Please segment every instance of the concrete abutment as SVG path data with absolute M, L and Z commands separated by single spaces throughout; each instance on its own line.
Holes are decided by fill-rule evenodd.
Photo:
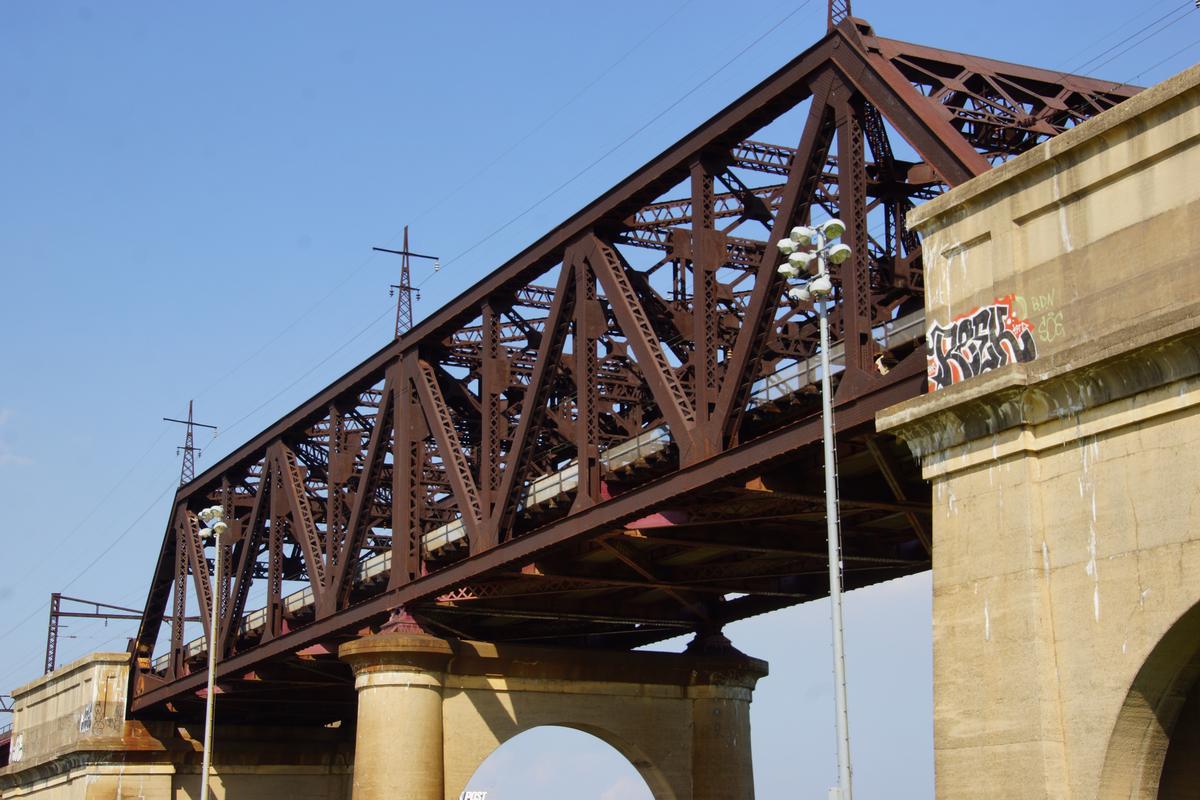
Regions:
M 215 749 L 210 784 L 213 797 L 311 800 L 456 800 L 479 765 L 499 746 L 525 730 L 548 725 L 577 728 L 612 745 L 635 766 L 658 800 L 711 800 L 753 797 L 749 710 L 754 683 L 768 671 L 765 663 L 732 651 L 719 655 L 581 651 L 438 639 L 424 634 L 384 633 L 344 644 L 340 653 L 353 669 L 358 698 L 357 719 L 326 727 L 276 727 L 222 724 L 218 698 Z M 38 800 L 199 800 L 202 724 L 127 720 L 128 654 L 93 654 L 15 691 L 14 758 L 0 772 L 0 797 Z
M 526 730 L 546 725 L 576 728 L 603 739 L 631 762 L 660 800 L 710 800 L 753 797 L 749 711 L 753 685 L 767 672 L 766 663 L 738 654 L 703 656 L 642 652 L 596 652 L 444 640 L 421 634 L 380 634 L 343 645 L 341 654 L 355 669 L 359 700 L 353 800 L 455 800 L 481 763 L 500 745 Z M 415 752 L 423 765 L 419 779 L 408 779 L 414 765 L 396 764 L 395 752 Z M 399 724 L 397 714 L 410 709 L 419 725 Z
M 880 413 L 877 426 L 907 440 L 933 487 L 935 769 L 938 798 L 1170 800 L 1197 796 L 1194 767 L 1200 760 L 1199 700 L 1194 699 L 1200 642 L 1200 290 L 1200 73 L 1195 67 L 915 210 L 908 221 L 923 234 L 930 393 Z

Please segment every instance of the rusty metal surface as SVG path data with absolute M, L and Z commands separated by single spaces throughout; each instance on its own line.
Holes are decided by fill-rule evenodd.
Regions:
M 223 715 L 313 721 L 340 719 L 354 699 L 335 645 L 404 616 L 443 636 L 624 649 L 686 632 L 711 633 L 731 621 L 825 595 L 824 526 L 820 475 L 815 310 L 786 302 L 771 242 L 793 226 L 840 214 L 856 254 L 840 268 L 831 320 L 837 341 L 836 409 L 843 492 L 847 587 L 863 586 L 928 568 L 928 490 L 902 446 L 873 432 L 874 411 L 922 391 L 925 369 L 920 241 L 903 222 L 908 209 L 1128 96 L 1135 89 L 1050 73 L 878 38 L 846 5 L 824 39 L 481 281 L 178 491 L 136 642 L 133 710 L 144 715 L 192 716 L 204 681 L 204 640 L 187 641 L 183 621 L 189 595 L 202 611 L 217 603 Z M 224 505 L 231 529 L 220 554 L 197 541 L 195 514 L 213 503 Z M 796 142 L 770 143 L 761 129 L 796 109 L 802 130 Z M 222 586 L 210 585 L 214 558 L 228 566 Z M 895 366 L 882 375 L 874 360 L 882 353 Z M 164 647 L 156 640 L 164 620 L 171 622 Z

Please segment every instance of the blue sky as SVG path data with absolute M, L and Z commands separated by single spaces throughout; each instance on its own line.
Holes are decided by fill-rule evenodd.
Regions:
M 177 476 L 179 430 L 159 418 L 182 415 L 195 397 L 198 419 L 221 426 L 215 441 L 204 435 L 203 468 L 390 339 L 395 260 L 371 256 L 370 246 L 396 244 L 403 224 L 411 224 L 413 248 L 442 255 L 444 269 L 425 284 L 416 315 L 425 316 L 782 64 L 824 32 L 824 3 L 768 0 L 576 3 L 281 3 L 177 5 L 8 1 L 0 5 L 0 343 L 0 692 L 40 674 L 47 597 L 51 591 L 140 606 Z M 1195 62 L 1200 19 L 1187 2 L 1009 2 L 1001 14 L 990 2 L 858 2 L 854 9 L 883 35 L 1063 70 L 1080 67 L 1112 80 L 1152 84 Z M 854 747 L 860 796 L 929 797 L 932 793 L 929 579 L 922 576 L 851 595 L 847 620 Z M 760 795 L 817 796 L 835 779 L 827 606 L 820 604 L 745 622 L 731 630 L 736 645 L 773 663 L 755 706 L 755 753 Z M 61 661 L 101 647 L 121 648 L 130 626 L 81 623 L 64 630 Z M 565 768 L 597 756 L 560 736 L 555 746 L 527 746 L 526 759 Z M 527 770 L 510 766 L 479 788 L 526 798 L 558 796 L 547 789 L 504 789 Z

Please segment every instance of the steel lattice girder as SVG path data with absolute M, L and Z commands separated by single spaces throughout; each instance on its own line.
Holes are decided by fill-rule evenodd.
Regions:
M 896 469 L 869 430 L 875 410 L 920 392 L 925 361 L 917 333 L 890 349 L 899 364 L 884 376 L 873 369 L 878 327 L 921 316 L 920 242 L 903 225 L 907 209 L 1133 94 L 1130 88 L 877 38 L 863 21 L 847 18 L 804 53 L 476 285 L 182 488 L 176 497 L 136 643 L 135 711 L 182 712 L 205 676 L 182 631 L 189 579 L 201 609 L 219 603 L 219 679 L 233 681 L 264 662 L 370 630 L 404 607 L 442 633 L 630 647 L 685 629 L 704 629 L 824 593 L 803 574 L 810 557 L 771 526 L 819 522 L 800 491 L 751 492 L 739 503 L 713 497 L 766 479 L 781 461 L 802 465 L 819 433 L 811 387 L 755 400 L 765 377 L 799 370 L 816 349 L 812 311 L 783 303 L 771 241 L 815 214 L 842 214 L 855 255 L 840 270 L 834 322 L 843 364 L 835 397 L 841 446 L 868 466 L 842 475 L 849 488 L 848 585 L 862 585 L 925 567 L 929 545 L 918 481 Z M 231 530 L 222 553 L 207 553 L 197 542 L 195 512 L 215 502 L 224 505 Z M 756 136 L 764 126 L 805 103 L 808 109 L 798 144 L 772 145 Z M 170 598 L 174 612 L 165 667 L 150 662 Z M 541 501 L 534 488 L 573 469 L 575 486 Z M 462 539 L 435 552 L 422 539 L 459 523 Z M 618 465 L 615 453 L 657 436 L 644 457 Z M 657 535 L 636 534 L 639 518 L 672 517 Z M 223 558 L 225 583 L 212 588 L 210 558 Z M 246 616 L 252 587 L 264 588 L 264 608 Z M 892 149 L 896 133 L 920 159 L 904 161 Z M 749 525 L 736 542 L 713 525 Z M 391 564 L 378 575 L 359 574 L 386 554 Z M 305 591 L 285 595 L 286 582 L 298 582 Z

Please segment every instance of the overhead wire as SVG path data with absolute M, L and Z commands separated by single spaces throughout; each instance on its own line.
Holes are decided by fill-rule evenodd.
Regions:
M 351 344 L 362 336 L 391 312 L 391 305 L 382 314 L 376 317 L 367 325 L 322 359 L 314 364 L 298 378 L 235 422 L 223 429 L 227 431 L 238 426 L 305 379 Z M 114 538 L 109 541 L 107 546 L 58 590 L 64 591 L 76 583 L 110 553 L 168 493 L 177 488 L 177 484 L 172 480 L 137 517 L 133 522 Z M 20 621 L 0 634 L 1 641 L 26 624 L 39 614 L 46 611 L 48 605 L 44 602 Z M 215 440 L 218 434 L 214 433 L 209 442 Z M 154 441 L 155 446 L 161 439 L 161 435 Z M 126 478 L 133 468 L 122 479 Z
M 59 587 L 60 592 L 65 591 L 77 582 L 93 568 L 127 536 L 135 527 L 168 493 L 177 488 L 177 484 L 173 480 L 122 532 L 108 542 L 107 546 L 65 584 Z M 48 602 L 41 604 L 20 621 L 0 634 L 0 640 L 7 638 L 25 625 L 39 614 L 48 611 Z
M 119 534 L 111 539 L 106 547 L 97 555 L 82 569 L 77 572 L 66 584 L 61 587 L 59 591 L 65 591 L 77 582 L 85 575 L 121 542 L 149 512 L 155 508 L 161 500 L 179 486 L 173 481 L 165 487 L 143 511 Z
M 665 108 L 524 210 L 447 261 L 447 265 L 457 262 L 523 218 L 608 158 L 690 97 L 812 2 L 805 0 L 731 58 Z M 418 219 L 423 218 L 509 155 L 609 74 L 694 0 L 687 0 L 595 78 L 574 94 L 490 162 L 418 215 Z M 197 396 L 202 396 L 255 359 L 304 320 L 365 268 L 375 258 L 372 253 L 330 290 L 260 347 L 216 380 L 208 382 Z M 366 333 L 392 311 L 390 303 L 388 308 L 365 327 L 297 378 L 230 425 L 222 427 L 219 433 L 225 433 L 242 424 L 301 382 Z M 1095 68 L 1102 67 L 1179 21 L 1194 7 L 1193 0 L 1188 0 L 1183 7 L 1177 7 L 1136 31 L 1132 36 L 1138 36 L 1171 17 L 1179 16 L 1098 64 Z M 75 583 L 109 553 L 175 485 L 171 484 L 123 532 L 62 588 L 67 588 Z M 66 536 L 71 536 L 81 528 L 126 480 L 163 437 L 163 432 L 101 500 Z M 28 616 L 0 636 L 4 639 L 47 607 L 43 603 Z M 1121 46 L 1124 42 L 1111 46 L 1074 69 L 1081 70 Z M 1193 42 L 1141 72 L 1136 78 L 1200 43 Z M 429 282 L 437 273 L 433 273 L 418 284 L 418 288 Z M 1188 10 L 1182 15 L 1178 15 L 1184 6 Z
M 195 394 L 193 399 L 203 397 L 216 386 L 225 381 L 255 359 L 280 340 L 300 323 L 309 319 L 313 312 L 324 306 L 335 294 L 368 266 L 377 254 L 373 251 L 328 291 L 252 353 L 244 358 L 239 363 L 213 381 L 207 381 L 199 393 Z
M 532 137 L 608 75 L 695 0 L 685 0 L 673 12 L 595 77 L 531 128 L 515 142 L 468 178 L 416 216 L 416 220 L 422 219 L 494 167 Z M 322 306 L 352 279 L 362 272 L 376 258 L 377 252 L 373 251 L 328 291 L 268 340 L 226 372 L 214 380 L 207 382 L 196 398 L 203 396 L 254 360 Z M 393 243 L 403 232 L 398 232 L 384 241 Z
M 605 160 L 660 119 L 668 114 L 738 60 L 747 52 L 781 27 L 793 17 L 810 4 L 812 0 L 805 0 L 781 19 L 744 47 L 710 74 L 621 140 L 522 211 L 445 262 L 442 266 L 447 266 L 460 260 L 526 216 Z M 431 273 L 416 288 L 423 286 L 438 273 Z
M 310 376 L 351 344 L 366 334 L 369 330 L 394 311 L 394 306 L 389 305 L 382 314 L 376 317 L 363 328 L 342 344 L 319 361 L 314 364 L 297 378 L 231 424 L 220 429 L 212 438 L 216 439 L 221 433 L 227 433 L 249 419 Z
M 1186 3 L 1184 8 L 1176 10 L 1169 15 L 1175 17 L 1163 23 L 1157 28 L 1111 56 L 1102 62 L 1088 68 L 1098 70 L 1140 45 L 1169 29 L 1173 25 L 1178 22 L 1197 9 L 1193 0 Z M 1132 36 L 1136 36 L 1147 29 L 1143 28 Z M 1182 10 L 1182 15 L 1178 12 Z
M 1183 53 L 1200 45 L 1200 41 L 1191 41 L 1183 47 L 1177 50 L 1149 67 L 1145 68 L 1141 72 L 1127 80 L 1126 84 L 1138 79 L 1143 75 L 1154 70 Z
M 44 656 L 44 654 L 35 650 L 28 656 L 20 661 L 14 666 L 10 666 L 8 670 L 0 677 L 0 687 L 4 687 L 4 693 L 7 693 L 12 686 L 14 680 L 19 680 L 19 676 L 32 664 L 39 662 Z
M 1160 2 L 1140 7 L 1138 12 L 1123 21 L 1108 33 L 1094 39 L 1085 46 L 1064 59 L 1059 63 L 1068 64 L 1073 63 L 1076 59 L 1086 54 L 1095 46 L 1109 39 L 1115 35 L 1126 33 L 1128 26 L 1145 18 L 1150 5 L 1162 6 L 1170 0 L 1160 0 Z
M 535 209 L 603 161 L 664 116 L 734 63 L 755 46 L 810 4 L 813 0 L 805 0 L 781 19 L 697 84 L 649 120 L 527 209 L 470 247 L 448 260 L 445 265 L 456 262 Z M 686 0 L 655 28 L 624 53 L 596 78 L 553 111 L 517 142 L 468 180 L 475 179 L 529 138 L 606 76 L 694 0 Z M 290 384 L 230 425 L 222 427 L 218 433 L 222 434 L 241 424 L 292 388 L 360 336 L 381 319 L 382 315 L 370 323 L 366 328 Z M 416 289 L 421 288 L 439 273 L 433 272 L 416 285 Z M 443 198 L 420 215 L 424 216 L 447 198 Z M 250 360 L 251 356 L 230 372 L 235 371 Z M 384 313 L 391 313 L 391 305 Z M 461 186 L 450 194 L 460 191 Z M 265 346 L 256 352 L 261 353 Z
M 536 203 L 470 247 L 450 259 L 447 264 L 456 262 L 547 201 L 606 159 L 698 91 L 808 5 L 812 0 L 805 0 L 728 60 L 669 105 L 543 197 Z M 457 188 L 424 211 L 419 217 L 424 217 L 451 196 L 482 175 L 526 141 L 610 73 L 694 0 L 686 0 L 652 30 L 644 36 L 600 74 L 552 112 L 521 138 Z M 388 308 L 361 330 L 290 383 L 231 424 L 221 427 L 212 439 L 239 426 L 293 388 L 366 333 L 392 311 L 390 303 Z M 255 351 L 217 379 L 208 383 L 197 396 L 207 393 L 214 385 L 227 379 L 280 339 L 309 314 L 325 302 L 371 261 L 372 256 L 365 260 L 310 308 Z M 165 489 L 146 510 L 68 583 L 64 589 L 75 583 L 109 553 L 172 487 Z M 43 606 L 16 627 L 31 619 Z M 432 274 L 419 284 L 418 288 L 430 279 Z
M 507 148 L 461 183 L 432 204 L 414 218 L 414 222 L 422 219 L 490 170 L 532 137 L 611 73 L 683 11 L 687 7 L 695 0 L 685 0 L 657 25 L 636 42 L 606 68 L 564 102 L 559 105 Z M 388 241 L 395 241 L 401 234 L 397 233 Z
M 159 434 L 126 471 L 74 527 L 57 542 L 59 548 L 80 531 L 83 527 L 127 480 L 137 468 L 158 445 L 167 433 L 167 429 L 163 428 Z M 24 570 L 14 589 L 25 585 L 32 576 L 48 563 L 57 560 L 61 557 L 61 549 L 55 549 L 47 553 L 44 558 L 30 568 Z
M 1060 78 L 1072 74 L 1077 74 L 1086 69 L 1093 70 L 1098 70 L 1145 40 L 1138 41 L 1098 64 L 1094 63 L 1146 31 L 1183 11 L 1184 13 L 1176 19 L 1170 21 L 1160 30 L 1153 33 L 1145 38 L 1148 39 L 1165 29 L 1196 8 L 1194 0 L 1187 0 L 1182 5 L 1178 5 L 1162 16 L 1158 17 L 1114 44 L 1089 59 L 1061 74 Z
M 585 94 L 639 49 L 695 0 L 685 0 L 657 25 L 609 65 L 589 82 L 535 125 L 514 143 L 461 184 L 420 213 L 417 218 L 423 218 L 456 194 L 477 180 L 536 134 Z M 194 397 L 202 397 L 208 394 L 214 387 L 223 383 L 270 348 L 303 321 L 311 317 L 312 312 L 325 305 L 325 303 L 370 264 L 376 254 L 372 252 L 323 295 L 269 339 L 262 343 L 259 347 L 214 380 L 205 381 L 204 387 Z M 391 305 L 382 314 L 323 359 L 314 365 L 298 378 L 229 425 L 221 427 L 217 434 L 226 433 L 237 427 L 300 383 L 310 375 L 359 338 L 391 312 Z M 165 429 L 148 448 L 104 496 L 76 525 L 66 536 L 69 537 L 77 533 L 124 483 L 162 439 L 166 433 Z M 126 536 L 132 529 L 132 525 L 96 557 L 66 585 L 68 587 L 77 581 L 115 547 L 115 543 Z M 0 635 L 0 639 L 6 638 L 47 609 L 44 603 Z M 150 511 L 149 507 L 133 522 L 134 526 Z M 50 558 L 46 558 L 34 568 L 35 573 Z M 169 487 L 155 499 L 155 504 L 169 491 Z M 25 572 L 26 582 L 31 573 Z M 397 236 L 391 236 L 392 241 Z

